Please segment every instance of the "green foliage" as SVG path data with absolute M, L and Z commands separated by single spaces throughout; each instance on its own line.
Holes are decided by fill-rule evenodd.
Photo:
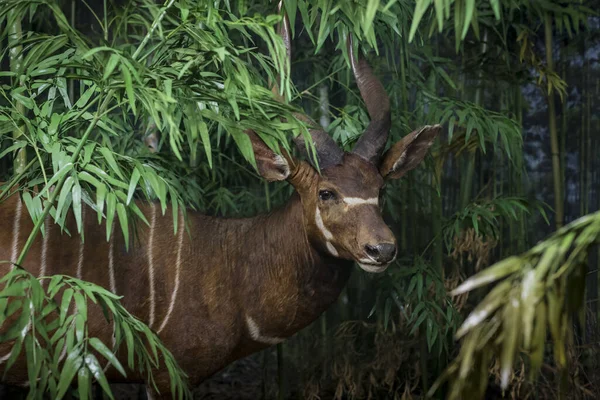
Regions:
M 543 363 L 547 330 L 551 333 L 554 361 L 563 372 L 567 365 L 566 347 L 572 340 L 572 316 L 579 312 L 581 324 L 585 327 L 583 307 L 587 257 L 591 248 L 600 242 L 600 213 L 596 212 L 581 218 L 562 228 L 548 238 L 520 256 L 506 258 L 465 281 L 453 291 L 454 295 L 472 291 L 485 285 L 498 282 L 471 313 L 457 332 L 457 337 L 463 339 L 460 353 L 429 392 L 434 393 L 441 381 L 450 380 L 452 384 L 449 398 L 482 397 L 487 386 L 489 361 L 495 356 L 499 359 L 502 387 L 506 388 L 509 383 L 515 359 L 521 354 L 527 356 L 530 362 L 532 377 L 537 376 Z
M 397 330 L 395 312 L 399 312 L 401 320 L 405 321 L 409 336 L 421 331 L 425 335 L 428 351 L 438 355 L 450 353 L 450 340 L 460 323 L 461 318 L 444 285 L 444 280 L 438 271 L 429 263 L 420 257 L 413 258 L 407 257 L 398 260 L 381 279 L 377 279 L 375 303 L 369 315 L 376 314 L 386 330 L 390 328 Z
M 479 149 L 484 153 L 486 152 L 486 143 L 492 145 L 495 152 L 501 150 L 509 159 L 520 151 L 523 143 L 520 125 L 513 119 L 500 113 L 491 111 L 473 103 L 444 98 L 438 98 L 431 96 L 429 105 L 431 118 L 443 124 L 448 123 L 448 142 L 451 147 L 455 131 L 463 132 L 464 137 L 462 141 L 463 147 L 451 149 L 459 155 L 462 151 L 473 151 L 474 149 L 469 147 L 471 136 L 476 134 Z
M 190 170 L 202 156 L 210 168 L 213 164 L 214 147 L 225 141 L 233 141 L 245 157 L 254 162 L 250 144 L 242 130 L 255 128 L 271 146 L 277 141 L 287 147 L 286 132 L 307 132 L 291 115 L 291 109 L 275 101 L 266 84 L 266 78 L 284 77 L 284 47 L 273 28 L 280 17 L 272 15 L 241 18 L 214 5 L 168 1 L 163 8 L 150 1 L 143 1 L 99 22 L 111 40 L 96 43 L 74 30 L 57 2 L 7 1 L 0 12 L 0 23 L 10 25 L 26 21 L 30 15 L 43 15 L 56 24 L 49 31 L 24 30 L 18 47 L 6 48 L 0 57 L 19 52 L 20 63 L 9 72 L 3 72 L 0 88 L 0 158 L 9 156 L 17 149 L 31 156 L 31 162 L 3 188 L 2 197 L 18 185 L 35 226 L 18 261 L 22 261 L 48 213 L 63 229 L 69 211 L 75 215 L 78 233 L 83 235 L 81 219 L 84 203 L 96 210 L 99 221 L 106 219 L 107 237 L 112 234 L 113 221 L 118 218 L 128 243 L 131 215 L 146 221 L 133 199 L 141 196 L 158 200 L 164 214 L 169 204 L 177 227 L 178 210 L 188 206 L 207 207 L 205 195 L 211 186 L 202 187 L 189 178 Z M 80 395 L 88 394 L 91 379 L 98 381 L 106 392 L 110 392 L 92 349 L 103 356 L 115 360 L 111 349 L 97 339 L 87 337 L 87 318 L 80 314 L 59 320 L 49 327 L 33 325 L 35 332 L 50 335 L 58 329 L 59 334 L 40 342 L 33 333 L 20 335 L 11 356 L 11 364 L 24 343 L 28 357 L 35 357 L 27 364 L 31 382 L 41 382 L 31 386 L 30 396 L 38 397 L 47 390 L 54 399 L 63 395 L 77 374 Z M 45 316 L 55 310 L 47 305 L 64 285 L 75 300 L 95 297 L 115 324 L 116 344 L 127 342 L 129 369 L 148 373 L 148 382 L 152 384 L 151 368 L 157 367 L 159 357 L 170 373 L 174 396 L 186 396 L 183 374 L 168 352 L 149 328 L 131 316 L 102 288 L 70 278 L 55 276 L 45 298 L 39 283 L 22 271 L 19 279 L 10 279 L 6 289 L 45 300 L 31 310 L 27 306 L 33 301 L 11 300 L 11 314 L 22 308 L 19 323 L 28 323 L 30 311 Z M 136 127 L 148 120 L 161 132 L 161 154 L 153 155 L 144 150 Z M 268 54 L 247 51 L 258 39 L 266 46 Z M 64 348 L 68 354 L 61 369 L 57 352 Z M 290 85 L 283 79 L 280 87 L 290 97 Z M 10 33 L 3 31 L 0 41 Z M 280 121 L 283 115 L 289 122 Z
M 96 285 L 63 275 L 36 278 L 22 269 L 15 267 L 0 280 L 4 287 L 0 292 L 0 324 L 3 328 L 2 342 L 14 342 L 8 356 L 5 373 L 10 373 L 10 369 L 19 356 L 24 354 L 27 360 L 29 388 L 28 398 L 42 399 L 45 392 L 55 399 L 60 399 L 66 394 L 72 384 L 77 383 L 79 399 L 92 398 L 92 381 L 97 381 L 109 398 L 113 398 L 105 373 L 106 369 L 112 365 L 124 378 L 127 372 L 114 354 L 122 346 L 127 352 L 127 367 L 132 371 L 137 371 L 148 376 L 149 384 L 153 385 L 151 370 L 162 365 L 166 366 L 171 376 L 171 390 L 174 398 L 186 398 L 190 397 L 184 373 L 153 331 L 123 308 L 119 301 L 120 297 Z M 89 313 L 101 311 L 113 325 L 113 344 L 109 347 L 97 338 L 89 335 Z M 90 301 L 100 308 L 89 308 Z
M 300 0 L 284 2 L 285 9 L 290 18 L 292 31 L 296 31 L 294 22 L 296 14 L 300 13 L 303 26 L 315 46 L 315 53 L 320 50 L 328 37 L 333 37 L 336 32 L 338 38 L 344 38 L 351 32 L 359 41 L 368 43 L 373 48 L 377 49 L 376 25 L 380 29 L 388 29 L 399 35 L 401 29 L 398 19 L 402 6 L 401 2 L 391 1 L 386 4 L 378 0 L 370 0 L 362 2 L 350 2 L 338 0 L 334 1 L 327 1 L 323 0 L 315 1 Z M 345 46 L 341 46 L 344 55 L 346 51 Z M 314 30 L 318 30 L 316 36 Z
M 357 46 L 372 49 L 366 56 L 389 92 L 393 111 L 391 138 L 395 141 L 422 124 L 443 123 L 448 131 L 425 164 L 400 182 L 389 184 L 383 196 L 385 212 L 394 225 L 400 244 L 417 255 L 399 259 L 383 276 L 370 281 L 376 287 L 369 291 L 363 280 L 346 313 L 365 318 L 353 305 L 374 304 L 372 313 L 390 338 L 401 329 L 424 338 L 427 347 L 421 351 L 422 369 L 452 352 L 452 338 L 462 320 L 458 307 L 450 296 L 445 255 L 456 249 L 453 240 L 471 229 L 481 240 L 515 241 L 514 228 L 525 230 L 526 217 L 537 210 L 546 218 L 541 203 L 525 200 L 522 132 L 518 119 L 521 110 L 519 85 L 534 80 L 548 93 L 565 94 L 565 83 L 555 72 L 548 70 L 533 46 L 547 12 L 560 33 L 575 35 L 591 13 L 581 2 L 440 0 L 396 1 L 284 1 L 295 37 L 292 67 L 285 62 L 283 43 L 273 29 L 281 19 L 273 2 L 168 0 L 161 6 L 150 0 L 133 0 L 115 8 L 107 1 L 107 14 L 93 15 L 101 32 L 85 35 L 74 28 L 61 1 L 9 0 L 2 2 L 0 42 L 10 44 L 0 52 L 0 61 L 11 63 L 11 71 L 0 71 L 0 168 L 19 159 L 0 195 L 1 202 L 12 187 L 17 187 L 36 226 L 30 245 L 48 213 L 62 228 L 69 211 L 76 215 L 78 233 L 84 236 L 80 216 L 83 205 L 91 206 L 107 227 L 107 237 L 113 234 L 113 221 L 118 220 L 127 239 L 136 223 L 146 221 L 133 199 L 157 200 L 165 213 L 170 207 L 177 230 L 178 210 L 191 208 L 228 216 L 249 216 L 284 201 L 292 190 L 288 185 L 260 183 L 252 167 L 254 157 L 243 130 L 254 129 L 274 150 L 290 150 L 288 137 L 308 133 L 293 116 L 294 107 L 277 102 L 268 88 L 275 80 L 286 100 L 302 100 L 315 115 L 321 104 L 312 89 L 326 84 L 331 99 L 329 131 L 348 151 L 369 122 L 348 67 L 345 39 L 351 32 Z M 129 350 L 127 368 L 149 372 L 157 364 L 156 354 L 164 353 L 174 390 L 184 396 L 184 379 L 168 352 L 145 326 L 125 312 L 116 299 L 97 286 L 62 276 L 45 279 L 54 292 L 21 270 L 5 289 L 5 311 L 20 316 L 30 312 L 26 304 L 34 304 L 35 314 L 18 322 L 33 321 L 45 312 L 58 315 L 55 326 L 43 326 L 51 340 L 55 328 L 72 349 L 61 368 L 59 347 L 31 331 L 14 342 L 25 346 L 31 376 L 45 378 L 32 385 L 31 398 L 49 391 L 52 398 L 77 378 L 81 398 L 87 396 L 92 378 L 85 357 L 111 358 L 116 349 L 87 336 L 87 322 L 63 312 L 57 298 L 71 289 L 67 310 L 91 298 L 103 307 Z M 518 311 L 503 303 L 478 325 L 458 333 L 466 336 L 460 357 L 448 370 L 461 372 L 453 393 L 463 390 L 468 372 L 487 373 L 488 344 L 513 343 L 502 352 L 504 370 L 511 364 L 510 351 L 534 339 L 542 317 L 516 312 L 526 309 L 521 301 Z M 511 287 L 502 286 L 504 299 L 519 288 L 526 269 L 539 263 L 548 250 L 536 248 L 503 264 Z M 462 177 L 463 162 L 477 159 L 480 192 L 468 191 L 464 208 L 454 204 L 454 175 Z M 554 283 L 556 294 L 535 298 L 537 309 L 558 303 L 565 287 Z M 159 133 L 158 153 L 149 153 L 142 140 L 143 130 Z M 289 79 L 289 70 L 305 64 L 297 84 L 308 88 L 299 93 Z M 499 335 L 515 324 L 519 325 L 513 336 Z M 520 232 L 521 246 L 527 246 L 527 232 Z M 497 276 L 496 267 L 477 276 Z M 527 318 L 533 326 L 515 322 L 517 318 Z
M 532 211 L 539 211 L 547 223 L 549 224 L 543 204 L 537 201 L 530 202 L 522 198 L 512 197 L 499 197 L 493 199 L 473 202 L 449 218 L 442 229 L 444 241 L 449 252 L 453 247 L 455 237 L 459 236 L 462 231 L 472 228 L 476 235 L 480 235 L 487 238 L 496 239 L 500 239 L 500 220 L 507 221 L 511 219 L 517 220 L 519 211 L 529 215 Z
M 133 29 L 154 24 L 152 15 L 163 12 L 160 41 L 152 39 L 147 34 L 137 46 L 118 36 L 127 34 L 116 28 L 112 46 L 89 47 L 84 37 L 66 26 L 54 36 L 33 32 L 27 33 L 26 54 L 20 71 L 4 74 L 15 82 L 18 76 L 19 86 L 1 85 L 0 94 L 7 102 L 0 107 L 0 131 L 7 133 L 18 128 L 23 135 L 2 156 L 23 147 L 36 156 L 37 162 L 30 167 L 43 179 L 44 189 L 40 194 L 48 199 L 48 188 L 60 182 L 68 182 L 60 189 L 61 207 L 52 213 L 63 217 L 70 206 L 78 216 L 81 202 L 72 202 L 73 193 L 84 192 L 95 198 L 99 215 L 106 211 L 106 220 L 112 220 L 116 210 L 123 209 L 118 215 L 126 230 L 126 214 L 140 214 L 131 200 L 137 189 L 149 198 L 158 198 L 164 210 L 167 203 L 194 204 L 201 195 L 197 190 L 185 194 L 188 185 L 166 169 L 158 167 L 150 155 L 144 153 L 138 136 L 135 132 L 136 116 L 149 117 L 162 133 L 162 142 L 169 145 L 164 150 L 181 160 L 183 153 L 196 160 L 198 147 L 202 148 L 208 164 L 212 166 L 212 145 L 223 140 L 233 140 L 248 159 L 253 160 L 250 143 L 242 133 L 244 129 L 257 129 L 265 139 L 274 138 L 285 145 L 285 130 L 300 129 L 285 107 L 274 101 L 259 73 L 263 73 L 272 78 L 283 70 L 283 52 L 281 40 L 272 29 L 279 17 L 259 17 L 239 19 L 230 13 L 211 14 L 204 4 L 188 10 L 184 3 L 173 6 L 179 14 L 158 9 L 153 3 L 147 3 L 132 23 L 128 14 L 119 15 L 111 21 L 117 28 L 127 21 Z M 29 12 L 41 12 L 38 2 L 10 2 L 0 15 L 0 20 L 7 17 L 22 18 Z M 255 36 L 264 39 L 272 57 L 245 50 Z M 49 4 L 49 16 L 58 22 L 67 19 L 59 8 Z M 79 87 L 79 96 L 71 100 L 68 93 L 68 86 Z M 230 31 L 244 39 L 236 45 L 228 35 Z M 283 115 L 291 122 L 285 124 L 278 119 Z M 27 181 L 32 182 L 32 171 L 28 171 Z M 25 112 L 19 112 L 18 104 L 25 106 Z M 289 85 L 281 85 L 289 96 Z M 258 72 L 250 63 L 264 68 Z M 50 162 L 53 170 L 44 170 Z M 4 134 L 0 139 L 12 140 Z
M 502 1 L 496 0 L 489 0 L 489 2 L 478 2 L 474 0 L 417 0 L 414 15 L 411 26 L 409 40 L 412 41 L 423 18 L 429 12 L 436 17 L 430 19 L 430 36 L 436 29 L 441 33 L 447 20 L 453 18 L 455 37 L 456 51 L 466 37 L 470 26 L 478 38 L 480 21 L 490 22 L 488 17 L 492 16 L 497 20 L 505 21 L 512 16 L 519 10 L 532 15 L 542 16 L 546 13 L 551 13 L 559 30 L 568 32 L 569 36 L 579 31 L 581 24 L 585 25 L 587 16 L 594 13 L 591 9 L 578 0 L 570 0 L 559 4 L 548 0 L 535 1 L 519 0 Z

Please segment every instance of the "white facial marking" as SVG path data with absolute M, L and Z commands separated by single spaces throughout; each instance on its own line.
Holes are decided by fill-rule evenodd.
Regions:
M 365 199 L 356 197 L 346 197 L 344 198 L 343 199 L 344 203 L 350 206 L 365 205 L 363 204 L 372 205 L 378 205 L 378 197 Z
M 155 316 L 155 293 L 154 276 L 153 253 L 153 249 L 154 233 L 156 221 L 156 208 L 155 204 L 152 204 L 151 211 L 151 223 L 148 242 L 147 247 L 148 267 L 149 281 L 149 293 L 150 297 L 149 308 L 150 306 L 149 315 L 149 327 L 153 327 Z
M 175 302 L 177 297 L 180 279 L 180 274 L 183 240 L 183 236 L 185 229 L 183 225 L 183 215 L 180 211 L 180 215 L 178 226 L 179 231 L 178 234 L 178 247 L 176 263 L 175 280 L 175 285 L 171 297 L 171 299 L 167 313 L 163 321 L 158 330 L 159 335 L 165 327 L 174 309 Z
M 328 250 L 334 257 L 338 257 L 339 254 L 338 253 L 334 246 L 333 246 L 331 242 L 327 241 L 326 244 L 326 246 Z
M 360 268 L 367 272 L 372 273 L 380 273 L 386 270 L 389 265 L 390 264 L 380 265 L 374 265 L 359 263 Z
M 84 258 L 84 242 L 83 237 L 80 237 L 80 242 L 79 246 L 78 259 L 76 276 L 78 279 L 82 279 L 82 273 Z M 86 208 L 84 206 L 82 209 L 82 221 L 85 221 L 85 212 Z
M 19 195 L 17 193 L 17 201 L 14 220 L 13 221 L 13 237 L 11 257 L 11 262 L 16 262 L 17 260 L 19 249 L 19 245 L 20 223 L 21 219 L 22 203 Z
M 320 210 L 317 206 L 315 214 L 315 221 L 317 226 L 325 238 L 325 239 L 330 240 L 333 238 L 333 234 L 325 227 L 321 216 Z
M 333 234 L 325 227 L 321 215 L 320 210 L 317 206 L 315 213 L 315 221 L 317 226 L 323 235 L 326 240 L 326 248 L 334 257 L 338 257 L 338 252 L 330 241 L 333 237 Z
M 40 265 L 39 277 L 45 276 L 47 268 L 47 257 L 48 245 L 50 233 L 50 229 L 49 218 L 47 217 L 44 221 L 44 235 L 42 245 Z
M 255 321 L 249 316 L 246 316 L 246 319 L 248 330 L 252 339 L 257 342 L 273 345 L 283 342 L 285 340 L 284 338 L 272 337 L 262 336 L 259 328 Z
M 113 227 L 112 233 L 110 238 L 109 251 L 108 259 L 109 275 L 109 279 L 110 291 L 116 294 L 116 284 L 114 270 L 114 238 L 115 234 L 114 229 L 114 222 Z

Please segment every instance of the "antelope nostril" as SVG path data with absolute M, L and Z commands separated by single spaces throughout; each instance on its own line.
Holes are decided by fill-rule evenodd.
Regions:
M 396 245 L 392 243 L 382 243 L 375 245 L 365 245 L 365 253 L 375 261 L 383 263 L 389 262 L 395 258 L 396 252 Z
M 365 245 L 365 251 L 368 256 L 376 260 L 379 258 L 380 253 L 378 245 L 374 246 L 370 245 L 366 244 L 368 245 Z

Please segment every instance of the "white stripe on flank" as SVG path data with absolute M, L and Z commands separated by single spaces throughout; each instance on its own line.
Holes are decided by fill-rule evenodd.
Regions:
M 115 234 L 114 227 L 114 222 L 113 227 L 111 234 L 109 248 L 109 257 L 108 261 L 109 273 L 109 279 L 110 291 L 116 294 L 116 286 L 114 268 L 114 238 Z
M 180 275 L 183 241 L 183 237 L 185 229 L 183 225 L 184 222 L 182 216 L 184 215 L 180 212 L 179 218 L 178 229 L 179 229 L 177 257 L 176 261 L 175 282 L 174 288 L 171 297 L 171 299 L 167 313 L 165 317 L 158 330 L 159 335 L 165 327 L 173 311 L 177 296 L 180 280 Z
M 11 257 L 10 262 L 16 262 L 17 260 L 19 249 L 20 219 L 21 221 L 22 204 L 21 199 L 19 194 L 16 194 L 17 198 L 17 202 L 16 206 L 15 215 L 13 223 L 13 237 Z
M 149 281 L 149 291 L 150 299 L 149 308 L 150 306 L 149 315 L 149 327 L 153 327 L 155 316 L 155 295 L 154 276 L 153 253 L 153 249 L 154 233 L 156 221 L 156 208 L 155 204 L 152 204 L 151 211 L 151 223 L 148 242 L 147 247 L 148 267 Z
M 358 263 L 361 268 L 365 271 L 371 273 L 380 273 L 386 270 L 389 265 L 390 264 L 378 265 L 372 265 L 360 263 Z
M 286 339 L 283 338 L 262 336 L 259 328 L 255 321 L 249 316 L 246 316 L 247 327 L 251 337 L 255 341 L 271 345 L 277 344 L 282 342 Z
M 374 205 L 378 205 L 378 199 L 377 197 L 373 198 L 363 199 L 364 198 L 351 197 L 347 197 L 343 199 L 344 203 L 345 203 L 350 206 L 360 205 L 367 204 Z
M 84 258 L 84 243 L 83 236 L 80 236 L 80 242 L 79 246 L 78 259 L 76 276 L 78 279 L 82 279 L 82 273 Z M 82 208 L 82 220 L 85 224 L 85 208 L 86 207 Z
M 48 245 L 50 233 L 50 227 L 49 220 L 50 220 L 47 216 L 44 222 L 44 235 L 42 245 L 40 265 L 39 277 L 42 277 L 46 275 L 47 265 L 47 257 Z

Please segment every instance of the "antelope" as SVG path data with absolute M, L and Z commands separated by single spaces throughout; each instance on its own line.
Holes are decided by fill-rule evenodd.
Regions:
M 409 134 L 384 152 L 391 124 L 390 102 L 383 86 L 365 60 L 357 56 L 349 38 L 348 45 L 352 71 L 370 117 L 370 123 L 351 152 L 344 152 L 324 130 L 300 115 L 309 125 L 309 133 L 315 147 L 320 171 L 308 161 L 276 153 L 254 132 L 248 131 L 260 175 L 270 181 L 288 181 L 296 190 L 284 206 L 267 214 L 241 219 L 216 218 L 188 211 L 185 231 L 183 214 L 179 212 L 178 230 L 175 234 L 170 210 L 163 215 L 156 204 L 138 202 L 150 225 L 137 227 L 137 242 L 126 251 L 123 235 L 116 225 L 108 242 L 104 237 L 105 227 L 96 223 L 91 208 L 83 211 L 84 242 L 77 236 L 61 235 L 61 228 L 46 220 L 44 237 L 38 236 L 22 267 L 39 276 L 66 274 L 101 285 L 120 295 L 124 306 L 156 332 L 188 376 L 190 385 L 196 385 L 235 360 L 283 341 L 315 320 L 336 300 L 348 279 L 355 262 L 366 272 L 381 273 L 394 261 L 397 251 L 396 238 L 381 216 L 379 194 L 386 179 L 399 179 L 421 162 L 441 129 L 439 125 L 423 127 Z M 0 204 L 0 260 L 16 260 L 33 226 L 19 195 L 12 195 Z M 111 342 L 112 328 L 100 313 L 89 315 L 90 333 L 107 343 Z M 157 389 L 148 393 L 154 398 L 168 398 L 171 391 L 167 368 L 154 371 Z M 28 381 L 24 360 L 20 360 L 9 372 L 7 382 L 16 384 Z M 279 30 L 291 56 L 289 22 L 285 16 Z M 8 342 L 0 345 L 0 361 L 4 363 L 11 348 Z M 110 368 L 106 375 L 114 382 L 122 377 Z M 295 140 L 301 154 L 308 156 L 303 140 Z M 67 225 L 72 233 L 75 228 L 74 217 L 70 215 Z M 5 275 L 11 264 L 0 264 L 0 270 Z

